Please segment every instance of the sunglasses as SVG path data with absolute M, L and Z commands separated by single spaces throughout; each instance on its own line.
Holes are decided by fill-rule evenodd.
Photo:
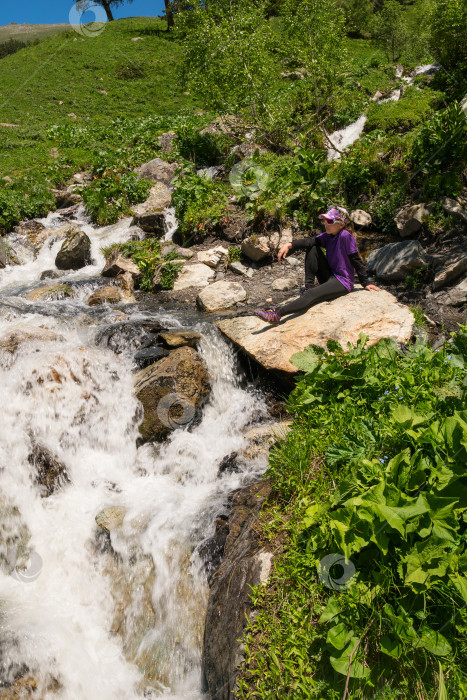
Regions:
M 338 223 L 338 222 L 342 223 L 342 220 L 340 219 L 328 218 L 324 218 L 324 222 L 330 224 Z

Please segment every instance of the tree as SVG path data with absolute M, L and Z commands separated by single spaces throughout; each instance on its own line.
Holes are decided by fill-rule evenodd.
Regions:
M 164 0 L 165 9 L 165 13 L 168 27 L 168 29 L 170 29 L 174 26 L 173 5 L 174 3 L 169 0 Z
M 465 0 L 435 0 L 431 17 L 431 38 L 430 43 L 434 55 L 444 68 L 448 70 L 467 68 L 467 43 L 466 39 L 467 17 L 467 5 Z
M 347 32 L 360 36 L 364 35 L 369 31 L 369 27 L 371 23 L 375 6 L 373 0 L 341 0 L 338 5 L 342 7 L 345 16 Z
M 342 40 L 345 35 L 343 11 L 337 7 L 333 0 L 284 0 L 284 6 L 283 11 L 286 29 L 289 39 L 289 49 L 290 55 L 294 55 L 301 66 L 311 78 L 314 86 L 315 107 L 317 114 L 323 105 L 331 95 L 341 72 L 346 56 Z
M 373 23 L 372 34 L 376 42 L 381 46 L 385 53 L 388 61 L 397 61 L 400 57 L 408 41 L 409 33 L 404 18 L 402 6 L 395 0 L 387 0 L 384 4 L 381 11 L 375 15 Z
M 115 21 L 112 13 L 112 6 L 118 7 L 126 2 L 130 3 L 134 0 L 74 0 L 76 6 L 79 11 L 84 13 L 90 6 L 96 4 L 102 6 L 105 10 L 108 21 Z

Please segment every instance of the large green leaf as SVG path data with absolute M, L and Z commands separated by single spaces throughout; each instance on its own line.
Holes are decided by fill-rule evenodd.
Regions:
M 346 625 L 342 621 L 336 625 L 332 627 L 328 630 L 327 637 L 327 642 L 337 649 L 339 650 L 343 650 L 349 642 L 352 637 L 352 631 L 348 629 Z
M 437 656 L 446 656 L 450 654 L 452 650 L 451 646 L 443 635 L 427 626 L 423 625 L 420 632 L 420 645 L 428 651 Z
M 350 641 L 343 651 L 339 654 L 335 653 L 330 657 L 330 661 L 333 668 L 339 673 L 345 676 L 349 675 L 352 678 L 364 679 L 368 677 L 370 673 L 370 669 L 364 666 L 360 661 L 355 658 L 352 659 L 351 667 L 349 674 L 350 659 L 350 655 L 358 642 L 358 637 L 352 637 Z
M 392 418 L 397 424 L 406 429 L 413 428 L 427 422 L 432 416 L 432 414 L 424 416 L 416 414 L 410 407 L 402 405 L 398 405 L 394 410 L 392 414 Z
M 403 646 L 400 640 L 387 636 L 383 636 L 380 640 L 380 648 L 382 652 L 394 658 L 398 659 L 403 651 Z

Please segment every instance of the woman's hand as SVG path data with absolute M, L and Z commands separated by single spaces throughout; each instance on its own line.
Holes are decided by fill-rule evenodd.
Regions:
M 290 243 L 285 243 L 280 249 L 278 253 L 278 261 L 279 261 L 283 258 L 285 258 L 287 254 L 290 250 L 292 247 L 292 243 L 288 242 Z
M 380 288 L 375 285 L 371 284 L 368 284 L 365 288 L 365 290 L 370 291 L 376 291 L 376 292 L 380 291 Z

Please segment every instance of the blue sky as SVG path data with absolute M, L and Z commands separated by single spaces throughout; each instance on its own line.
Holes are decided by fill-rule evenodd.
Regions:
M 71 0 L 15 0 L 11 3 L 7 0 L 0 0 L 0 25 L 4 25 L 12 22 L 36 24 L 50 24 L 67 22 L 70 10 L 73 4 Z M 134 16 L 154 16 L 162 14 L 164 4 L 163 0 L 134 0 L 134 3 L 125 3 L 117 8 L 113 5 L 112 10 L 115 18 Z M 95 18 L 90 14 L 89 22 Z

